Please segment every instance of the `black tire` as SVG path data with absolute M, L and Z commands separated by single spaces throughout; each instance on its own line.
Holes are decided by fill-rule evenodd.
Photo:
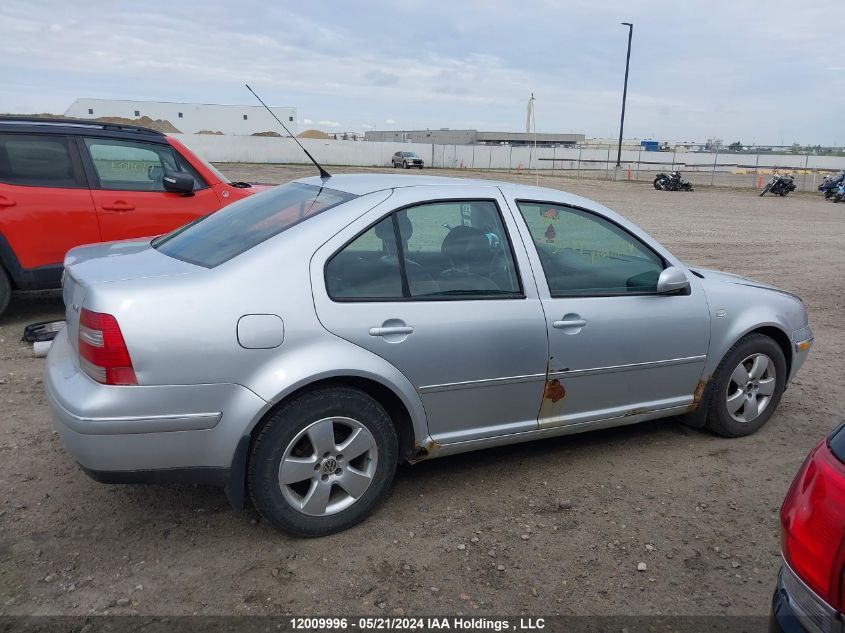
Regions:
M 840 202 L 842 199 L 842 198 L 841 194 L 838 193 L 833 196 L 833 202 L 836 203 Z
M 0 317 L 8 307 L 11 298 L 12 288 L 9 278 L 2 266 L 0 266 Z
M 664 189 L 664 187 L 662 183 L 663 178 L 659 176 L 654 179 L 653 184 L 653 185 L 656 190 L 660 190 Z
M 248 480 L 252 501 L 259 513 L 276 528 L 294 535 L 304 537 L 319 537 L 344 530 L 363 520 L 385 497 L 393 480 L 399 454 L 397 433 L 391 419 L 380 404 L 363 392 L 348 387 L 331 387 L 306 392 L 293 398 L 274 411 L 254 442 L 249 459 Z M 311 516 L 297 510 L 286 500 L 279 482 L 280 463 L 288 446 L 302 430 L 318 420 L 339 416 L 354 419 L 367 429 L 375 439 L 378 457 L 371 484 L 350 506 L 333 514 Z
M 771 187 L 771 183 L 768 183 L 759 194 L 760 197 L 764 196 L 766 193 L 770 191 Z
M 785 387 L 787 372 L 784 354 L 779 344 L 766 335 L 755 333 L 742 338 L 727 353 L 715 372 L 709 386 L 707 397 L 707 410 L 705 426 L 711 431 L 721 436 L 734 438 L 753 434 L 769 420 L 778 406 Z M 775 384 L 774 391 L 763 412 L 749 422 L 738 422 L 729 413 L 726 399 L 733 372 L 745 358 L 758 353 L 767 355 L 775 367 Z
M 397 168 L 398 166 L 396 162 L 394 161 L 396 160 L 392 160 L 392 166 L 393 168 Z
M 404 169 L 409 169 L 410 167 L 406 161 L 403 161 L 403 165 L 402 163 Z

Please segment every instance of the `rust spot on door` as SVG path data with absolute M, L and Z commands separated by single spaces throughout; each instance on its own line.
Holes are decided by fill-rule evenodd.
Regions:
M 634 408 L 629 410 L 628 410 L 624 413 L 624 417 L 626 417 L 638 415 L 645 413 L 646 410 L 643 408 Z
M 554 405 L 565 398 L 566 392 L 565 388 L 557 378 L 552 380 L 547 380 L 545 384 L 543 396 L 544 400 L 550 400 Z

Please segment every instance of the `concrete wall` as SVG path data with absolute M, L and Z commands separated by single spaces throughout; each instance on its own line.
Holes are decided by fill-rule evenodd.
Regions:
M 403 131 L 380 131 L 365 131 L 365 140 L 369 142 L 386 142 L 440 144 L 471 144 L 476 142 L 478 133 L 474 130 L 425 130 Z
M 435 167 L 479 169 L 564 170 L 604 171 L 613 169 L 616 161 L 616 150 L 567 148 L 538 148 L 535 152 L 533 147 L 458 145 L 444 145 L 305 139 L 300 140 L 319 162 L 330 165 L 370 166 L 389 167 L 392 154 L 397 151 L 415 151 L 424 159 L 426 166 Z M 654 152 L 622 150 L 623 169 L 642 171 L 667 171 L 673 168 L 686 172 L 754 172 L 757 165 L 762 170 L 775 166 L 785 170 L 840 171 L 845 168 L 845 157 L 786 155 L 713 154 L 686 152 Z M 310 162 L 291 138 L 245 137 L 173 134 L 205 159 L 214 162 L 275 163 L 303 164 Z
M 283 133 L 275 119 L 261 106 L 250 106 L 140 101 L 93 99 L 82 98 L 75 101 L 65 114 L 69 116 L 81 118 L 118 117 L 134 119 L 144 115 L 154 119 L 167 120 L 182 132 L 192 134 L 202 130 L 218 131 L 232 135 L 250 135 L 257 132 L 276 131 Z M 273 111 L 284 123 L 292 133 L 297 134 L 297 115 L 296 108 L 288 107 L 272 107 Z

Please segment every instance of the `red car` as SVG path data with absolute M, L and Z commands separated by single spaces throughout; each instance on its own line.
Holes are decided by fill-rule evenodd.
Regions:
M 784 561 L 773 600 L 770 630 L 791 632 L 840 633 L 845 630 L 845 500 L 845 421 L 828 436 L 818 443 L 808 456 L 792 483 L 781 510 L 781 545 Z
M 213 167 L 196 156 L 179 141 L 154 130 L 136 126 L 79 120 L 0 117 L 0 315 L 7 308 L 12 290 L 34 290 L 60 287 L 63 257 L 70 248 L 83 244 L 159 235 L 267 187 L 229 181 Z

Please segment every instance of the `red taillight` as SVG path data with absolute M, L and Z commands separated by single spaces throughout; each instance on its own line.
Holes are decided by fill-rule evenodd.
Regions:
M 130 356 L 117 321 L 112 315 L 93 312 L 83 308 L 80 315 L 78 342 L 81 368 L 95 381 L 108 385 L 137 385 L 137 380 Z
M 840 612 L 845 610 L 845 527 L 845 466 L 829 450 L 827 440 L 823 440 L 812 450 L 792 483 L 781 510 L 781 542 L 783 555 L 787 563 L 801 580 L 826 602 Z

